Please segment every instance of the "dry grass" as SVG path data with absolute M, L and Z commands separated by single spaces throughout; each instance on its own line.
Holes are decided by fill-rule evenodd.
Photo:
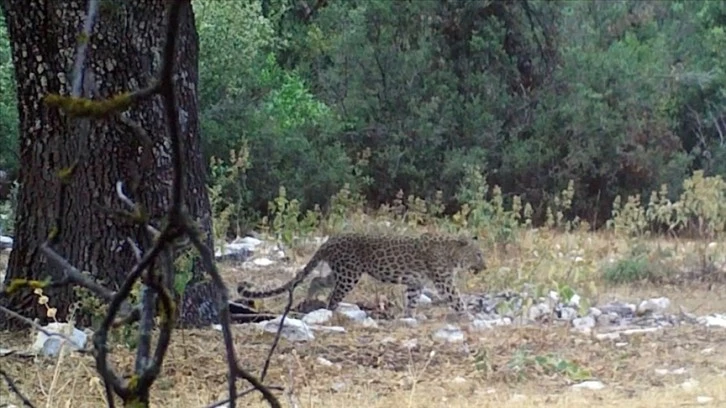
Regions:
M 314 342 L 302 344 L 282 340 L 266 382 L 291 388 L 299 407 L 508 407 L 581 407 L 585 403 L 592 407 L 653 407 L 698 405 L 698 396 L 711 397 L 710 407 L 726 405 L 726 330 L 692 326 L 681 326 L 616 341 L 604 340 L 572 332 L 559 324 L 536 328 L 506 327 L 480 332 L 467 332 L 465 344 L 443 344 L 432 340 L 431 334 L 444 324 L 445 307 L 435 307 L 424 312 L 433 317 L 414 329 L 383 321 L 378 329 L 358 328 L 348 323 L 346 334 L 317 332 Z M 726 300 L 716 284 L 611 286 L 599 278 L 603 265 L 628 253 L 630 243 L 604 234 L 557 234 L 529 231 L 518 238 L 516 246 L 489 248 L 489 271 L 483 276 L 467 277 L 464 291 L 485 291 L 492 288 L 519 288 L 523 282 L 543 283 L 566 282 L 592 302 L 615 298 L 634 301 L 647 296 L 669 296 L 675 312 L 680 307 L 699 314 L 726 310 Z M 199 407 L 225 397 L 225 372 L 221 332 L 194 330 L 176 333 L 162 374 L 153 391 L 155 407 Z M 96 376 L 92 357 L 74 354 L 57 359 L 11 356 L 0 359 L 0 365 L 16 379 L 20 389 L 40 407 L 104 407 L 103 389 Z M 235 326 L 233 333 L 244 367 L 259 371 L 273 336 L 249 327 Z M 712 256 L 725 253 L 721 244 L 659 240 L 649 244 L 672 250 L 667 262 L 684 270 L 698 265 L 699 254 L 707 252 Z M 570 387 L 581 378 L 552 370 L 534 362 L 534 358 L 552 355 L 607 385 L 600 391 L 576 390 Z M 247 271 L 228 267 L 224 277 L 231 287 L 240 278 L 271 285 L 289 278 L 290 272 Z M 402 292 L 366 279 L 346 301 L 373 300 L 375 293 L 397 300 Z M 114 364 L 129 373 L 133 366 L 133 352 L 117 344 L 112 353 Z M 26 347 L 30 342 L 28 333 L 0 333 L 0 347 Z M 246 397 L 245 406 L 265 406 L 256 395 Z M 659 374 L 656 369 L 686 369 L 684 374 Z M 279 301 L 268 301 L 265 308 L 279 310 Z M 0 406 L 5 401 L 8 388 L 0 388 Z M 404 341 L 416 339 L 416 346 L 410 349 Z M 690 387 L 682 385 L 689 380 L 698 381 Z

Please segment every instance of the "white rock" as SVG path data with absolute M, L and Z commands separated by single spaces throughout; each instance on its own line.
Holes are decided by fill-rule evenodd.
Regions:
M 654 370 L 656 374 L 664 376 L 669 374 L 674 375 L 681 375 L 686 373 L 686 369 L 682 367 L 680 368 L 671 370 L 669 369 L 656 369 Z
M 620 333 L 618 332 L 610 332 L 608 333 L 599 333 L 595 335 L 596 339 L 601 340 L 615 340 L 620 338 Z
M 481 319 L 474 319 L 470 324 L 470 330 L 475 331 L 480 331 L 487 330 L 493 328 L 493 326 L 489 321 Z
M 685 390 L 691 390 L 699 385 L 698 381 L 692 378 L 683 382 L 680 386 Z
M 524 401 L 528 398 L 525 395 L 521 394 L 513 394 L 510 399 L 511 401 L 518 402 Z
M 537 320 L 551 313 L 551 307 L 546 303 L 541 303 L 533 305 L 529 309 L 527 315 L 530 320 Z
M 403 317 L 405 318 L 400 318 L 399 321 L 408 326 L 413 327 L 418 326 L 419 323 L 415 318 L 411 317 Z
M 599 309 L 595 307 L 590 307 L 588 310 L 588 315 L 592 316 L 596 318 L 602 315 L 602 311 Z
M 581 299 L 581 298 L 578 294 L 574 294 L 568 303 L 569 306 L 574 307 L 578 307 L 580 303 Z
M 698 319 L 699 323 L 708 326 L 722 327 L 726 327 L 726 316 L 719 314 L 713 314 L 715 315 L 705 316 Z
M 363 327 L 372 328 L 378 328 L 378 324 L 375 320 L 370 317 L 367 317 L 362 321 L 360 323 Z
M 47 336 L 45 333 L 38 331 L 36 335 L 36 339 L 31 348 L 32 351 L 47 356 L 55 357 L 59 354 L 61 347 L 65 344 L 67 348 L 76 350 L 84 348 L 88 337 L 86 333 L 73 327 L 67 323 L 52 322 L 43 327 L 46 332 L 53 333 L 59 333 L 71 340 L 71 344 L 65 339 L 58 336 Z
M 258 266 L 268 266 L 274 264 L 275 262 L 265 257 L 261 257 L 253 260 L 252 263 Z
M 576 318 L 577 318 L 577 310 L 571 307 L 565 307 L 561 309 L 560 313 L 561 317 L 560 318 L 561 320 L 570 321 Z
M 333 312 L 325 308 L 321 308 L 313 311 L 305 315 L 301 320 L 307 324 L 322 324 L 327 322 L 333 317 Z
M 629 336 L 629 335 L 638 334 L 650 333 L 655 332 L 661 330 L 661 328 L 659 327 L 650 327 L 646 328 L 628 329 L 627 329 L 620 332 L 624 335 Z
M 418 340 L 416 339 L 410 339 L 402 341 L 402 346 L 410 350 L 416 348 L 418 345 Z
M 593 380 L 589 380 L 591 381 L 586 381 L 576 384 L 572 385 L 573 390 L 574 389 L 578 389 L 599 390 L 605 388 L 605 386 L 601 381 Z
M 458 383 L 456 384 L 466 383 L 467 381 L 466 379 L 460 376 L 457 376 L 450 381 L 453 383 Z
M 361 322 L 365 320 L 368 316 L 366 312 L 359 309 L 345 308 L 341 309 L 339 308 L 335 311 L 356 322 Z
M 12 248 L 14 240 L 11 237 L 0 235 L 0 248 Z
M 432 299 L 427 296 L 428 295 L 422 294 L 421 294 L 418 300 L 418 303 L 422 305 L 429 305 L 432 303 Z
M 438 330 L 433 334 L 433 338 L 436 340 L 452 343 L 463 342 L 465 337 L 463 332 L 457 327 L 452 325 L 448 325 Z
M 585 316 L 583 317 L 572 319 L 572 323 L 575 330 L 585 333 L 589 333 L 596 324 L 596 319 L 591 316 Z
M 696 398 L 696 402 L 700 404 L 705 404 L 709 403 L 713 401 L 713 399 L 712 397 L 704 396 L 699 396 Z
M 284 322 L 281 334 L 282 336 L 291 341 L 310 341 L 315 338 L 313 332 L 307 324 L 301 320 L 292 318 L 286 318 Z M 262 322 L 264 331 L 270 333 L 275 333 L 279 330 L 281 318 L 280 316 L 270 321 Z
M 639 305 L 637 310 L 639 314 L 652 313 L 663 313 L 670 305 L 670 300 L 665 297 L 660 297 L 642 301 Z
M 322 357 L 317 357 L 316 361 L 320 364 L 324 366 L 333 366 L 333 363 L 330 361 Z
M 341 392 L 345 390 L 346 387 L 347 389 L 347 384 L 344 382 L 337 382 L 331 385 L 331 390 L 335 392 Z
M 337 312 L 341 312 L 348 311 L 352 310 L 357 311 L 361 310 L 359 306 L 358 305 L 349 303 L 348 303 L 343 302 L 339 303 L 336 309 Z
M 338 326 L 313 325 L 308 326 L 312 330 L 319 331 L 332 332 L 341 333 L 345 333 L 346 331 L 344 327 Z
M 228 245 L 235 246 L 246 249 L 253 250 L 264 242 L 259 239 L 249 236 L 243 237 L 237 237 L 233 242 Z

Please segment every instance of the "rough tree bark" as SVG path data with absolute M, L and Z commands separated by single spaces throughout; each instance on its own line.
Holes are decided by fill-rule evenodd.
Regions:
M 42 98 L 50 93 L 69 95 L 72 84 L 71 71 L 86 10 L 86 2 L 63 0 L 1 1 L 10 37 L 18 91 L 21 167 L 16 226 L 15 246 L 10 256 L 6 282 L 14 278 L 41 279 L 49 275 L 58 276 L 38 249 L 54 226 L 55 218 L 60 214 L 58 246 L 53 247 L 71 263 L 111 289 L 117 289 L 134 263 L 134 256 L 126 237 L 142 243 L 138 227 L 124 224 L 101 208 L 123 209 L 115 193 L 115 183 L 122 180 L 126 192 L 149 211 L 152 220 L 159 222 L 169 204 L 172 168 L 170 150 L 160 98 L 154 97 L 131 108 L 125 115 L 145 130 L 153 146 L 143 142 L 118 116 L 90 120 L 84 125 L 72 125 L 64 113 L 45 104 Z M 133 0 L 122 2 L 101 2 L 101 10 L 89 43 L 83 90 L 94 99 L 105 98 L 149 85 L 159 69 L 164 40 L 167 0 Z M 183 9 L 174 67 L 180 128 L 186 153 L 186 206 L 191 216 L 199 221 L 208 245 L 212 245 L 210 206 L 205 185 L 205 170 L 200 148 L 197 99 L 198 69 L 198 41 L 192 8 Z M 198 295 L 185 297 L 182 323 L 205 324 L 217 320 L 211 303 L 209 285 L 203 282 L 195 288 L 191 283 L 187 288 Z M 27 290 L 2 300 L 6 305 L 28 317 L 44 320 L 46 311 Z M 71 287 L 46 289 L 58 319 L 65 319 L 70 306 L 78 297 Z M 59 196 L 58 170 L 71 165 L 77 159 L 81 159 L 62 200 Z M 202 271 L 196 262 L 192 283 L 203 279 Z M 0 328 L 16 325 L 11 319 L 0 319 Z M 89 317 L 86 313 L 79 322 L 89 324 Z

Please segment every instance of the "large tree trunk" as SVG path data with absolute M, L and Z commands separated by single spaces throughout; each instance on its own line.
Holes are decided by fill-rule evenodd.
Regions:
M 151 150 L 116 116 L 88 121 L 86 127 L 71 122 L 63 112 L 44 104 L 43 97 L 51 93 L 69 96 L 72 82 L 71 73 L 79 35 L 85 16 L 85 2 L 62 0 L 1 1 L 10 37 L 18 89 L 21 169 L 14 248 L 10 256 L 6 282 L 14 278 L 41 279 L 49 275 L 59 276 L 37 248 L 47 238 L 58 216 L 60 236 L 54 249 L 80 269 L 88 272 L 98 281 L 113 290 L 117 289 L 134 263 L 134 256 L 126 238 L 142 243 L 138 226 L 124 224 L 99 207 L 123 209 L 115 193 L 115 183 L 122 180 L 126 192 L 149 211 L 152 220 L 160 221 L 169 205 L 172 170 L 171 155 L 161 99 L 155 96 L 132 107 L 126 114 L 146 131 L 153 145 Z M 123 2 L 101 2 L 101 10 L 89 43 L 83 88 L 96 100 L 147 86 L 158 72 L 164 43 L 167 0 L 134 0 Z M 200 148 L 197 99 L 198 67 L 198 40 L 191 5 L 182 10 L 174 69 L 180 129 L 186 155 L 186 206 L 191 216 L 200 222 L 208 245 L 212 245 L 210 206 L 204 180 L 205 170 Z M 26 291 L 12 296 L 3 302 L 27 317 L 45 319 L 46 308 L 37 304 L 36 297 Z M 46 289 L 52 307 L 57 307 L 57 319 L 65 319 L 70 305 L 79 298 L 71 287 Z M 191 296 L 180 312 L 188 324 L 206 324 L 216 319 L 212 308 L 198 308 Z M 80 158 L 78 167 L 63 197 L 59 196 L 58 170 L 67 167 Z M 193 283 L 203 278 L 197 262 L 193 271 Z M 14 325 L 9 320 L 1 319 L 0 327 Z M 89 324 L 89 315 L 85 313 L 79 323 Z

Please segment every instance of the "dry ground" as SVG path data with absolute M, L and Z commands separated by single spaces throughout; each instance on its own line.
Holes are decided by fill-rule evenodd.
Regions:
M 683 326 L 614 341 L 578 334 L 558 324 L 535 328 L 503 327 L 481 332 L 467 332 L 465 344 L 441 344 L 431 339 L 431 334 L 443 324 L 444 307 L 432 307 L 424 312 L 432 318 L 414 328 L 383 322 L 378 329 L 358 328 L 348 323 L 346 334 L 317 332 L 315 341 L 303 344 L 282 341 L 274 357 L 266 383 L 291 388 L 293 397 L 280 395 L 283 406 L 316 407 L 533 407 L 619 407 L 726 406 L 726 329 Z M 626 253 L 629 244 L 603 236 L 523 236 L 516 248 L 490 250 L 489 272 L 484 276 L 467 278 L 464 291 L 483 291 L 488 286 L 517 288 L 522 281 L 567 282 L 592 301 L 606 301 L 612 298 L 633 301 L 651 296 L 668 296 L 676 313 L 680 307 L 697 314 L 726 311 L 726 297 L 721 284 L 607 286 L 592 276 L 610 259 Z M 200 407 L 225 397 L 224 351 L 220 332 L 211 330 L 176 331 L 161 377 L 154 389 L 154 407 Z M 0 367 L 11 374 L 20 389 L 40 407 L 104 407 L 103 388 L 96 378 L 93 359 L 85 355 L 72 354 L 57 359 L 11 356 L 0 358 Z M 258 374 L 273 337 L 248 327 L 236 326 L 232 331 L 243 365 Z M 346 300 L 352 302 L 386 297 L 395 300 L 401 292 L 367 281 Z M 266 273 L 263 279 L 255 272 L 226 267 L 225 278 L 231 287 L 237 279 L 248 278 L 271 285 L 290 277 L 289 273 Z M 707 244 L 662 242 L 656 244 L 674 248 L 675 260 L 688 267 L 688 257 Z M 115 345 L 112 359 L 119 369 L 129 373 L 133 365 L 133 352 Z M 28 333 L 0 333 L 0 347 L 26 347 L 30 342 Z M 605 388 L 597 391 L 572 389 L 571 385 L 589 377 L 604 382 Z M 546 362 L 561 363 L 576 369 L 568 374 L 547 366 Z M 255 395 L 249 395 L 241 406 L 267 406 Z M 0 406 L 7 401 L 8 390 L 3 383 L 0 387 Z M 267 301 L 265 309 L 279 310 L 279 301 Z M 657 370 L 685 369 L 682 373 L 664 375 Z M 709 248 L 714 253 L 725 253 L 720 244 Z M 408 348 L 403 341 L 417 339 L 416 347 Z M 11 396 L 9 401 L 20 406 L 20 402 Z M 309 251 L 298 260 L 304 262 Z

